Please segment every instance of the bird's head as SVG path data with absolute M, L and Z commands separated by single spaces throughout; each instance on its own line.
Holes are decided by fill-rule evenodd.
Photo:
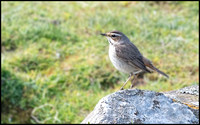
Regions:
M 106 36 L 106 37 L 111 45 L 121 44 L 125 42 L 127 40 L 125 39 L 129 39 L 121 32 L 117 31 L 110 31 L 112 32 L 105 33 L 101 33 L 102 36 Z

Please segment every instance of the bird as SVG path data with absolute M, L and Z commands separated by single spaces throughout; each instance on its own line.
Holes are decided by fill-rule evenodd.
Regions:
M 124 83 L 120 90 L 123 90 L 124 85 L 125 86 L 132 76 L 134 76 L 133 81 L 130 87 L 131 89 L 132 87 L 133 89 L 135 80 L 139 74 L 143 72 L 147 73 L 151 73 L 155 71 L 160 74 L 166 77 L 167 78 L 169 78 L 169 76 L 162 71 L 155 67 L 152 62 L 141 54 L 139 50 L 129 39 L 126 35 L 119 31 L 114 30 L 114 31 L 109 32 L 105 33 L 101 33 L 101 35 L 106 37 L 109 43 L 109 56 L 110 60 L 116 69 L 122 72 L 129 74 L 129 76 L 127 80 Z

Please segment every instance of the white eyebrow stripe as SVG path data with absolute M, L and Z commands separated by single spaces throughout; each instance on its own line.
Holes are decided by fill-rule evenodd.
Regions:
M 115 33 L 111 33 L 111 35 L 122 36 L 119 34 Z

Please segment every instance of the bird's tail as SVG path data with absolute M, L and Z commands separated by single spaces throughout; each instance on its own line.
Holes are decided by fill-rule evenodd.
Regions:
M 144 57 L 143 56 L 143 61 L 145 65 L 146 66 L 151 69 L 155 71 L 168 78 L 169 78 L 169 76 L 155 67 L 151 62 L 151 61 Z
M 169 78 L 169 76 L 155 67 L 154 68 L 155 72 L 156 71 L 162 75 L 168 78 Z

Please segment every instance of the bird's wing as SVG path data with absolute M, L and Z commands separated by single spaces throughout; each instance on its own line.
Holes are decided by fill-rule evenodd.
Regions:
M 140 69 L 147 72 L 150 72 L 146 67 L 143 61 L 143 57 L 135 45 L 131 44 L 124 44 L 115 46 L 116 47 L 115 52 L 116 50 L 116 55 L 124 61 L 131 65 L 135 66 Z

